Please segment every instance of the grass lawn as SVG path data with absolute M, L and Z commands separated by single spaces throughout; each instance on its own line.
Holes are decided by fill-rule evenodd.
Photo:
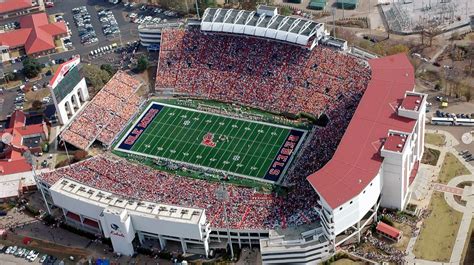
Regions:
M 55 168 L 62 162 L 67 160 L 67 155 L 62 153 L 58 153 L 56 156 L 56 161 Z M 70 156 L 72 160 L 72 155 L 70 155 Z
M 468 174 L 472 173 L 456 158 L 456 156 L 451 153 L 447 153 L 443 162 L 439 175 L 438 180 L 441 183 L 446 184 L 454 177 Z
M 42 101 L 43 97 L 46 97 L 50 95 L 50 93 L 49 89 L 45 88 L 41 88 L 40 90 L 34 91 L 30 90 L 30 91 L 26 93 L 26 98 L 28 101 L 24 103 L 24 106 L 25 110 L 30 109 L 32 106 L 32 102 L 36 100 Z M 39 83 L 37 86 L 41 87 L 41 85 Z
M 421 162 L 422 163 L 434 166 L 437 164 L 440 155 L 440 151 L 438 150 L 425 147 L 423 156 Z
M 344 258 L 331 263 L 333 265 L 353 265 L 366 264 L 362 262 L 357 262 L 350 259 Z
M 445 142 L 445 136 L 441 134 L 431 133 L 425 133 L 425 143 L 431 144 L 437 146 L 444 146 Z
M 441 262 L 447 262 L 450 260 L 451 254 L 462 217 L 462 213 L 458 212 L 451 208 L 447 204 L 442 193 L 438 192 L 434 192 L 428 209 L 431 211 L 429 217 L 425 219 L 419 236 L 415 244 L 413 252 L 417 258 Z
M 405 252 L 409 242 L 412 232 L 411 233 L 411 228 L 409 225 L 401 223 L 393 222 L 395 228 L 396 228 L 402 231 L 403 233 L 402 239 L 398 242 L 393 244 L 393 247 L 401 251 Z

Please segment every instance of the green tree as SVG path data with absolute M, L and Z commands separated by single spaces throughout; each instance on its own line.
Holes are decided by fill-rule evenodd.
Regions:
M 138 60 L 137 62 L 136 71 L 141 73 L 142 72 L 146 70 L 149 66 L 149 62 L 146 56 L 142 55 Z
M 34 100 L 32 103 L 32 107 L 34 110 L 38 110 L 42 108 L 43 107 L 43 103 L 39 100 Z
M 33 78 L 37 76 L 41 71 L 41 66 L 36 59 L 35 59 L 28 57 L 23 62 L 23 71 L 24 75 L 28 78 Z
M 101 69 L 107 71 L 111 77 L 112 76 L 117 72 L 117 68 L 116 70 L 112 65 L 108 64 L 102 64 L 100 67 Z
M 92 87 L 93 89 L 92 94 L 94 94 L 100 90 L 108 81 L 111 77 L 111 75 L 106 71 L 99 68 L 98 66 L 94 65 L 85 65 L 82 67 L 82 71 L 88 85 Z
M 288 16 L 292 14 L 292 10 L 289 7 L 285 6 L 283 7 L 281 7 L 280 10 L 280 14 L 284 16 Z

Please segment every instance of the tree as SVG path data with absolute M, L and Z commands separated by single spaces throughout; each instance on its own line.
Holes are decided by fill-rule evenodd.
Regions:
M 472 75 L 473 71 L 474 61 L 474 42 L 472 43 L 470 43 L 467 49 L 466 59 L 469 61 L 469 65 L 467 65 L 468 73 L 470 75 Z
M 111 77 L 112 76 L 117 72 L 117 68 L 116 70 L 112 65 L 108 64 L 102 64 L 100 67 L 101 69 L 107 71 Z
M 36 59 L 35 59 L 28 57 L 23 62 L 23 72 L 27 78 L 33 78 L 37 76 L 41 71 L 41 66 Z
M 146 70 L 149 66 L 149 62 L 146 56 L 142 55 L 138 60 L 137 62 L 136 71 L 140 73 Z
M 85 159 L 86 157 L 87 159 L 88 153 L 89 152 L 82 150 L 78 150 L 74 152 L 73 160 L 74 162 L 78 162 Z
M 388 48 L 386 56 L 387 55 L 391 55 L 401 53 L 406 53 L 410 50 L 409 49 L 406 45 L 401 44 L 397 44 L 397 45 L 392 46 Z
M 111 78 L 110 74 L 106 71 L 99 68 L 98 66 L 94 65 L 84 65 L 82 69 L 84 77 L 85 77 L 87 84 L 93 88 L 92 94 L 94 94 L 104 86 L 108 81 Z
M 280 14 L 284 16 L 288 16 L 292 14 L 292 10 L 289 7 L 285 6 L 283 7 L 281 7 L 280 10 Z
M 462 89 L 462 94 L 466 99 L 467 102 L 471 101 L 472 97 L 472 95 L 474 92 L 474 87 L 470 86 L 468 82 L 465 81 L 461 83 Z
M 39 110 L 43 107 L 43 103 L 39 100 L 34 100 L 32 103 L 32 108 L 35 110 Z

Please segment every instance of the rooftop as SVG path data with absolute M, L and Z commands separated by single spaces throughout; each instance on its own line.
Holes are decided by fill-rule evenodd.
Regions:
M 381 232 L 385 234 L 391 236 L 389 237 L 397 238 L 401 235 L 401 231 L 397 229 L 396 228 L 382 222 L 379 222 L 377 225 L 376 230 Z
M 7 13 L 18 10 L 26 9 L 27 8 L 32 7 L 32 1 L 30 0 L 2 0 L 4 1 L 0 1 L 0 14 Z
M 423 95 L 415 94 L 407 94 L 403 100 L 400 106 L 403 109 L 417 111 L 419 110 L 423 100 Z
M 53 23 L 49 23 L 47 15 L 44 12 L 22 17 L 20 20 L 20 29 L 15 30 L 3 33 L 0 34 L 0 45 L 5 45 L 13 48 L 16 47 L 20 47 L 24 46 L 25 50 L 28 55 L 55 48 L 54 37 L 58 35 L 67 33 L 66 24 L 62 21 Z
M 109 192 L 90 187 L 70 179 L 62 178 L 51 187 L 51 190 L 68 196 L 72 196 L 80 200 L 106 208 L 112 211 L 115 209 L 119 212 L 125 209 L 137 215 L 157 218 L 158 219 L 184 223 L 191 223 L 195 224 L 200 222 L 201 217 L 204 212 L 204 209 L 176 206 L 154 202 L 140 201 L 131 199 L 127 199 Z
M 387 138 L 383 146 L 384 150 L 387 150 L 395 152 L 402 152 L 403 149 L 405 145 L 407 137 L 407 134 L 401 133 L 397 133 L 391 132 Z
M 31 166 L 23 156 L 23 153 L 30 148 L 38 147 L 41 142 L 42 135 L 47 133 L 47 131 L 43 122 L 36 124 L 26 125 L 26 115 L 22 111 L 18 110 L 12 114 L 8 127 L 0 130 L 0 135 L 11 134 L 11 144 L 3 146 L 3 148 L 6 157 L 0 161 L 0 175 L 8 175 L 27 171 L 31 170 Z
M 309 176 L 308 180 L 326 203 L 333 209 L 337 208 L 362 192 L 378 173 L 383 160 L 380 154 L 380 150 L 389 130 L 395 130 L 405 132 L 412 132 L 417 120 L 399 116 L 396 108 L 403 99 L 406 91 L 413 91 L 415 82 L 414 70 L 406 55 L 398 54 L 381 58 L 369 60 L 372 72 L 372 77 L 351 121 L 333 157 L 323 168 Z

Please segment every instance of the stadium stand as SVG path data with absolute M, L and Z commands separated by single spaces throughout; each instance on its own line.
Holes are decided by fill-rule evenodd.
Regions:
M 86 150 L 96 139 L 108 147 L 125 124 L 137 112 L 142 100 L 135 92 L 141 87 L 142 83 L 124 72 L 118 71 L 98 93 L 86 107 L 75 118 L 67 129 L 62 132 L 61 137 L 64 141 L 78 148 Z
M 164 172 L 133 164 L 123 159 L 118 160 L 104 156 L 97 156 L 87 160 L 41 175 L 42 180 L 51 185 L 63 177 L 71 179 L 102 190 L 111 192 L 124 197 L 157 202 L 165 202 L 169 204 L 176 205 L 199 207 L 205 209 L 213 227 L 224 227 L 222 202 L 214 195 L 221 184 L 217 183 L 181 177 Z M 253 189 L 228 185 L 229 199 L 228 205 L 230 226 L 237 229 L 255 229 L 284 228 L 292 226 L 297 226 L 317 220 L 316 201 L 309 199 L 314 196 L 302 196 L 300 191 L 295 192 L 290 198 L 285 198 L 272 194 L 265 194 L 257 192 Z
M 159 65 L 156 80 L 156 90 L 174 88 L 176 94 L 208 98 L 228 102 L 236 102 L 268 110 L 295 113 L 304 112 L 316 115 L 339 106 L 341 99 L 349 100 L 364 92 L 370 77 L 370 70 L 362 61 L 322 46 L 317 46 L 311 51 L 280 43 L 270 42 L 260 39 L 210 34 L 204 34 L 197 30 L 170 29 L 163 31 Z

